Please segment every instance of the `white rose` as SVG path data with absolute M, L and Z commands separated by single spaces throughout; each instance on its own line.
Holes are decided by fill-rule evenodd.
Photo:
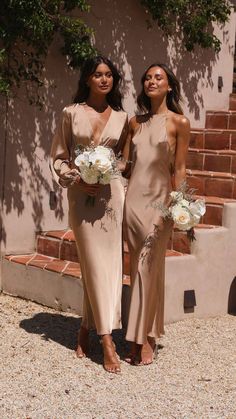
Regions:
M 171 212 L 173 220 L 176 225 L 177 228 L 181 230 L 189 230 L 193 225 L 193 220 L 189 211 L 181 206 L 182 205 L 176 205 L 172 207 Z

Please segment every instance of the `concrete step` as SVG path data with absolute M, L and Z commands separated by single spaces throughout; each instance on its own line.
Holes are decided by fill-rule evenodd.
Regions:
M 190 188 L 196 189 L 196 193 L 200 195 L 213 196 L 217 196 L 223 198 L 236 199 L 236 174 L 227 173 L 221 172 L 217 172 L 187 169 L 187 182 Z
M 215 172 L 222 172 L 236 174 L 236 150 L 213 150 L 207 149 L 189 148 L 187 159 L 187 169 L 210 171 Z
M 210 129 L 204 128 L 206 129 L 192 129 L 190 139 L 190 147 L 195 148 L 201 149 L 224 150 L 236 150 L 236 130 L 222 129 Z
M 205 128 L 226 129 L 236 129 L 236 112 L 235 110 L 223 111 L 219 111 L 210 110 L 206 111 L 206 117 Z

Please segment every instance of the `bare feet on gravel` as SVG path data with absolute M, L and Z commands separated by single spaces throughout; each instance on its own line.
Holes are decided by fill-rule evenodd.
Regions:
M 76 352 L 77 357 L 79 358 L 83 358 L 87 356 L 89 351 L 89 330 L 82 326 L 81 325 L 78 338 L 78 342 Z
M 104 335 L 101 337 L 101 341 L 103 348 L 104 356 L 104 360 L 103 365 L 105 370 L 110 373 L 119 373 L 121 372 L 120 363 L 118 359 L 118 357 L 115 350 L 115 346 L 110 335 L 106 334 L 108 335 Z
M 149 337 L 148 335 L 147 339 L 147 343 L 146 343 L 142 345 L 137 345 L 139 346 L 139 350 L 137 354 L 136 353 L 135 365 L 140 366 L 149 365 L 154 362 L 153 361 L 155 357 L 156 353 L 156 347 L 155 338 Z

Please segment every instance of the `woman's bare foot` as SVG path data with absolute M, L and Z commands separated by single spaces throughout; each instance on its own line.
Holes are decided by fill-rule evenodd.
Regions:
M 103 346 L 104 357 L 104 361 L 103 365 L 105 370 L 110 373 L 117 373 L 121 372 L 120 365 L 120 361 L 119 363 L 118 357 L 115 351 L 115 346 L 110 335 L 106 334 L 108 335 L 103 335 L 101 338 L 101 342 Z
M 89 330 L 86 328 L 82 326 L 81 325 L 78 338 L 78 342 L 76 352 L 76 354 L 78 358 L 82 358 L 87 356 L 89 351 Z
M 130 349 L 129 353 L 128 353 L 127 357 L 125 357 L 124 361 L 130 364 L 134 364 L 135 362 L 136 357 L 139 351 L 139 345 L 134 342 L 131 342 Z
M 156 345 L 155 338 L 149 337 L 148 335 L 147 339 L 147 343 L 143 344 L 144 345 L 139 345 L 140 349 L 139 348 L 139 353 L 136 358 L 135 365 L 141 366 L 146 365 L 150 365 L 153 361 L 155 357 Z

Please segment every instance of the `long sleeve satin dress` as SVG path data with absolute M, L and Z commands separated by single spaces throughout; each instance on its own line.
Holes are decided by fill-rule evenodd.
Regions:
M 122 280 L 122 225 L 124 198 L 124 189 L 120 175 L 116 176 L 109 185 L 101 185 L 93 206 L 86 205 L 87 194 L 80 189 L 76 183 L 68 188 L 69 222 L 74 234 L 82 273 L 84 293 L 83 316 L 82 325 L 88 329 L 93 328 L 97 330 L 98 335 L 110 334 L 113 329 L 121 328 L 121 302 Z M 71 168 L 75 167 L 73 163 L 75 158 L 74 150 L 77 145 L 89 146 L 93 140 L 93 129 L 83 104 L 72 104 L 63 110 L 60 124 L 54 137 L 51 152 L 51 168 L 55 179 L 60 183 L 60 176 Z M 127 123 L 127 114 L 122 111 L 116 111 L 112 109 L 108 120 L 99 139 L 99 144 L 113 149 L 115 153 L 119 152 L 122 146 L 122 132 Z
M 139 344 L 147 343 L 147 336 L 156 338 L 164 333 L 164 287 L 165 265 L 165 254 L 172 227 L 172 220 L 164 220 L 159 204 L 166 205 L 169 199 L 169 194 L 172 189 L 171 181 L 175 156 L 175 143 L 169 144 L 166 127 L 167 114 L 161 114 L 150 117 L 142 117 L 139 128 L 132 140 L 132 172 L 128 187 L 125 204 L 126 235 L 130 254 L 131 274 L 131 300 L 126 339 Z

